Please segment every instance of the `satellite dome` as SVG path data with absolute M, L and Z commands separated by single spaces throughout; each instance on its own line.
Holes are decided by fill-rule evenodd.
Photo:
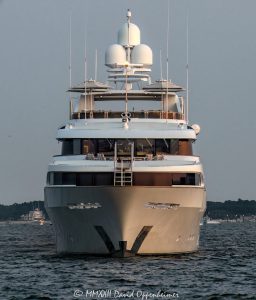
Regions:
M 117 44 L 112 44 L 114 45 L 109 46 L 105 53 L 105 65 L 109 67 L 114 67 L 117 65 L 124 65 L 126 61 L 126 54 L 125 50 L 122 46 Z
M 153 56 L 152 51 L 150 47 L 144 44 L 140 44 L 140 45 L 135 46 L 132 51 L 131 56 L 132 63 L 137 64 L 142 64 L 147 66 L 151 66 L 153 63 Z
M 196 135 L 198 135 L 199 134 L 201 129 L 199 125 L 198 124 L 194 124 L 191 126 L 194 131 L 195 131 Z
M 129 44 L 131 46 L 135 46 L 139 44 L 140 44 L 140 30 L 137 25 L 133 24 L 134 23 L 129 23 L 129 39 L 128 36 L 128 23 L 125 23 L 118 32 L 118 43 L 121 45 L 125 46 Z

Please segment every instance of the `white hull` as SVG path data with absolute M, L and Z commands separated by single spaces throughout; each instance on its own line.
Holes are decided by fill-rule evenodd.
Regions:
M 140 254 L 166 254 L 192 252 L 198 249 L 200 222 L 205 210 L 205 189 L 201 187 L 133 187 L 97 187 L 49 186 L 45 189 L 45 206 L 56 231 L 57 253 L 65 253 L 98 255 L 117 255 L 122 256 Z

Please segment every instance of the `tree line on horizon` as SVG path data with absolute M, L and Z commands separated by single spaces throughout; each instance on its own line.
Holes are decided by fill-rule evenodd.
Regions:
M 213 219 L 236 219 L 245 216 L 255 216 L 256 214 L 256 201 L 254 200 L 244 200 L 239 198 L 237 201 L 229 200 L 224 201 L 226 202 L 214 202 L 208 201 L 207 204 L 207 208 L 205 214 L 209 217 Z
M 256 200 L 243 200 L 239 198 L 237 201 L 231 200 L 227 200 L 224 202 L 217 202 L 207 201 L 207 208 L 205 214 L 209 217 L 213 219 L 234 219 L 239 218 L 243 216 L 251 216 L 256 215 Z M 36 208 L 38 208 L 43 211 L 43 213 L 48 220 L 48 216 L 44 206 L 44 201 L 31 201 L 33 202 L 16 203 L 9 205 L 0 205 L 0 221 L 13 220 L 20 220 L 21 216 L 28 213 Z
M 34 210 L 35 208 L 39 208 L 43 213 L 48 220 L 48 216 L 44 206 L 44 201 L 31 201 L 33 202 L 16 203 L 9 205 L 1 205 L 0 203 L 0 221 L 11 220 L 20 220 L 22 215 L 28 214 L 29 212 Z

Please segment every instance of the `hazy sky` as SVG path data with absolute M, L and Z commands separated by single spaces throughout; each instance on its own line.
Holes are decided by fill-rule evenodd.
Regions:
M 117 31 L 124 22 L 127 8 L 132 10 L 133 22 L 141 28 L 141 40 L 152 48 L 154 53 L 153 79 L 160 79 L 159 53 L 162 48 L 162 58 L 166 57 L 167 0 L 46 0 L 0 0 L 0 133 L 1 139 L 0 172 L 0 204 L 6 204 L 43 199 L 43 192 L 48 164 L 53 154 L 58 154 L 59 148 L 55 138 L 57 127 L 68 119 L 68 96 L 65 92 L 69 84 L 68 64 L 69 52 L 69 17 L 72 13 L 73 83 L 80 83 L 84 77 L 84 53 L 85 31 L 87 36 L 88 77 L 94 77 L 94 52 L 98 48 L 98 80 L 106 81 L 106 73 L 104 65 L 104 52 L 109 45 L 116 42 Z M 178 84 L 185 85 L 186 45 L 186 11 L 189 6 L 190 66 L 190 122 L 200 124 L 201 130 L 196 149 L 204 164 L 209 201 L 235 200 L 240 197 L 244 199 L 256 199 L 256 160 L 255 156 L 256 142 L 256 104 L 254 88 L 256 84 L 256 0 L 170 0 L 170 19 L 169 74 L 171 79 Z

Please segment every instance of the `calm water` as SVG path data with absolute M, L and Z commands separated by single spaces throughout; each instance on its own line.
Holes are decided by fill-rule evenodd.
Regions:
M 227 223 L 218 225 L 207 225 L 202 227 L 200 251 L 194 254 L 165 257 L 138 257 L 122 259 L 110 258 L 60 257 L 55 254 L 53 227 L 49 225 L 11 224 L 0 224 L 0 289 L 0 299 L 120 299 L 256 299 L 256 223 Z M 112 298 L 108 297 L 105 290 L 110 290 Z M 161 297 L 157 297 L 158 291 L 162 292 Z M 92 294 L 97 291 L 98 289 L 98 297 Z M 75 290 L 77 297 L 73 297 Z

